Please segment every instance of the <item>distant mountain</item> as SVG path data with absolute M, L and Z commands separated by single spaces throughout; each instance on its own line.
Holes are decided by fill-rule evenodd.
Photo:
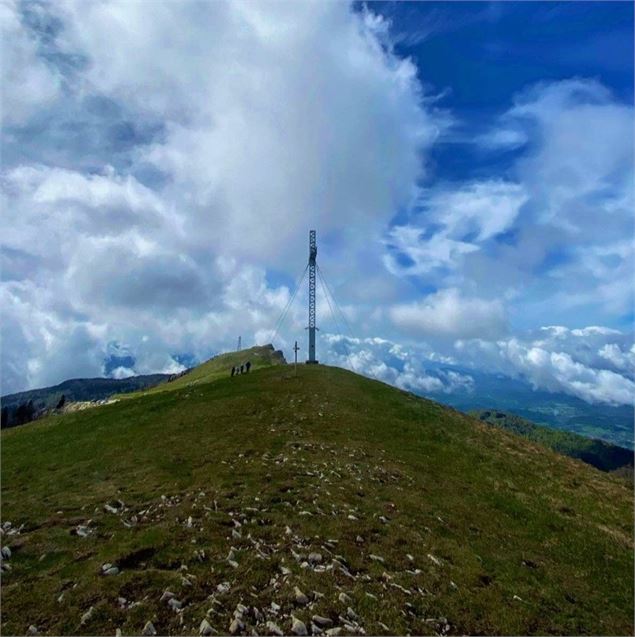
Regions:
M 276 350 L 270 344 L 215 356 L 198 366 L 178 374 L 159 374 L 141 375 L 123 379 L 96 378 L 67 380 L 55 386 L 15 393 L 1 397 L 2 415 L 2 428 L 8 428 L 27 423 L 44 415 L 49 411 L 71 402 L 98 401 L 106 399 L 114 395 L 127 394 L 153 388 L 171 380 L 170 389 L 178 389 L 184 386 L 214 380 L 229 375 L 232 367 L 237 367 L 249 361 L 253 371 L 262 367 L 286 363 L 282 351 Z
M 515 433 L 535 442 L 542 444 L 560 453 L 583 461 L 603 471 L 613 471 L 621 469 L 621 473 L 632 474 L 634 457 L 633 451 L 600 440 L 588 438 L 574 433 L 556 430 L 546 427 L 537 425 L 516 415 L 493 410 L 472 411 L 470 414 L 489 424 Z
M 135 391 L 158 385 L 170 379 L 174 375 L 164 374 L 150 374 L 121 379 L 97 378 L 67 380 L 55 386 L 20 392 L 4 396 L 0 399 L 2 408 L 2 428 L 19 425 L 32 420 L 45 411 L 57 407 L 64 396 L 64 403 L 84 401 L 94 401 L 106 399 L 113 395 Z M 26 414 L 22 417 L 20 407 Z
M 437 364 L 430 365 L 430 371 L 436 374 L 451 371 L 471 376 L 474 382 L 471 391 L 461 390 L 450 393 L 438 392 L 425 392 L 426 396 L 465 412 L 476 410 L 495 410 L 513 413 L 537 424 L 560 430 L 573 432 L 589 438 L 601 439 L 613 444 L 630 449 L 634 449 L 634 437 L 633 424 L 635 416 L 635 410 L 632 405 L 612 406 L 605 404 L 590 404 L 578 398 L 559 392 L 551 392 L 533 388 L 528 381 L 521 379 L 514 379 L 504 375 L 482 372 L 462 367 Z

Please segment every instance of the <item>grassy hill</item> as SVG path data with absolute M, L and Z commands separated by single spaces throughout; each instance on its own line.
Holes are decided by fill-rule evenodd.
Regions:
M 251 372 L 266 367 L 283 364 L 286 362 L 281 351 L 277 350 L 270 344 L 263 346 L 256 346 L 238 351 L 220 354 L 183 374 L 166 384 L 159 385 L 149 389 L 146 393 L 178 390 L 184 387 L 206 383 L 230 376 L 231 368 L 238 367 L 248 361 L 251 363 Z M 136 393 L 134 397 L 139 397 Z
M 624 472 L 633 472 L 633 451 L 596 439 L 588 438 L 571 432 L 567 432 L 537 425 L 525 419 L 515 415 L 493 410 L 482 410 L 469 413 L 481 420 L 490 424 L 507 430 L 549 447 L 560 453 L 583 461 L 603 471 L 614 471 L 620 469 Z
M 12 554 L 3 564 L 2 634 L 24 634 L 31 624 L 42 634 L 140 634 L 150 621 L 158 634 L 272 633 L 303 630 L 348 634 L 633 634 L 633 493 L 617 478 L 455 411 L 341 369 L 318 366 L 279 366 L 264 367 L 235 378 L 192 373 L 196 383 L 176 386 L 87 411 L 48 418 L 2 433 L 3 544 Z

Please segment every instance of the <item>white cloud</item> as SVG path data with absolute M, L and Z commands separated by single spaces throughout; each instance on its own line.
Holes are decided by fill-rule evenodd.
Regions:
M 16 101 L 10 141 L 18 163 L 7 164 L 1 179 L 6 214 L 3 218 L 3 391 L 13 391 L 85 374 L 98 376 L 109 341 L 125 344 L 136 359 L 135 372 L 179 369 L 173 354 L 191 351 L 202 357 L 233 345 L 238 332 L 248 341 L 269 331 L 289 296 L 288 285 L 270 283 L 267 267 L 288 279 L 305 259 L 307 229 L 315 226 L 327 244 L 345 236 L 349 262 L 360 262 L 388 296 L 394 293 L 379 258 L 368 259 L 369 243 L 379 237 L 397 207 L 410 203 L 423 172 L 422 155 L 447 123 L 426 106 L 414 63 L 398 57 L 389 45 L 388 25 L 368 11 L 357 12 L 345 3 L 280 3 L 273 5 L 222 3 L 159 3 L 149 13 L 144 3 L 116 2 L 85 3 L 68 0 L 39 8 L 43 24 L 58 22 L 46 35 L 46 55 L 37 56 L 45 35 L 24 23 L 21 4 L 2 5 L 8 25 L 3 44 L 37 80 L 38 94 Z M 20 149 L 35 144 L 27 126 L 35 116 L 63 123 L 64 134 L 40 135 L 34 152 L 43 164 L 26 161 Z M 59 59 L 80 60 L 59 95 Z M 92 132 L 102 141 L 96 149 Z
M 397 304 L 390 308 L 389 315 L 394 325 L 409 334 L 426 338 L 436 337 L 449 338 L 468 338 L 473 337 L 492 338 L 502 334 L 506 329 L 506 320 L 504 308 L 499 299 L 489 300 L 473 297 L 463 297 L 456 288 L 449 288 L 428 296 L 425 300 L 403 304 Z
M 395 274 L 425 274 L 439 268 L 457 269 L 462 265 L 463 257 L 480 249 L 482 243 L 508 230 L 514 223 L 528 197 L 521 185 L 498 180 L 464 184 L 457 188 L 453 186 L 437 187 L 421 194 L 418 203 L 420 210 L 415 220 L 409 225 L 395 227 L 390 231 L 388 245 L 393 250 L 386 255 L 386 266 Z M 399 262 L 398 255 L 404 255 L 410 260 L 406 266 Z
M 0 112 L 4 126 L 21 125 L 40 108 L 52 102 L 59 94 L 61 87 L 60 78 L 45 62 L 38 54 L 38 42 L 28 31 L 21 22 L 17 0 L 5 0 L 0 6 L 0 38 L 2 63 L 0 67 L 2 89 Z
M 534 387 L 554 392 L 563 392 L 591 403 L 605 403 L 611 405 L 632 405 L 635 401 L 635 370 L 633 348 L 630 344 L 630 336 L 619 331 L 596 326 L 572 330 L 563 326 L 549 326 L 531 334 L 492 341 L 482 339 L 460 340 L 455 344 L 458 359 L 467 363 L 515 377 L 522 377 L 531 383 Z
M 390 384 L 405 390 L 423 394 L 460 393 L 473 391 L 474 381 L 470 375 L 438 367 L 440 357 L 447 364 L 451 364 L 451 359 L 441 357 L 424 344 L 405 346 L 386 339 L 375 337 L 361 339 L 332 333 L 320 334 L 321 354 L 322 362 L 347 368 L 353 371 Z

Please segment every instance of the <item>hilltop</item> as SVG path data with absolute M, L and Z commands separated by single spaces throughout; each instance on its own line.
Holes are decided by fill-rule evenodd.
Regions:
M 3 544 L 11 551 L 3 566 L 2 633 L 23 635 L 31 624 L 43 634 L 152 634 L 274 633 L 280 631 L 378 634 L 633 634 L 633 494 L 622 480 L 438 404 L 338 368 L 303 366 L 270 365 L 231 379 L 228 367 L 195 370 L 176 381 L 107 406 L 49 418 L 2 433 Z
M 262 368 L 286 363 L 283 353 L 279 350 L 275 350 L 272 344 L 262 346 L 256 346 L 238 351 L 221 354 L 214 357 L 181 375 L 176 379 L 168 384 L 155 387 L 153 391 L 175 390 L 183 387 L 206 383 L 230 376 L 231 367 L 239 367 L 249 360 L 252 372 Z

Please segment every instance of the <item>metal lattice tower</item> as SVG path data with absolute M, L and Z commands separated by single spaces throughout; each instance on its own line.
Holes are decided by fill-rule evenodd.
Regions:
M 309 262 L 308 266 L 309 274 L 309 322 L 308 326 L 309 334 L 309 343 L 307 364 L 317 364 L 318 362 L 315 357 L 315 343 L 316 321 L 316 259 L 317 253 L 316 234 L 316 230 L 310 230 L 309 239 Z

